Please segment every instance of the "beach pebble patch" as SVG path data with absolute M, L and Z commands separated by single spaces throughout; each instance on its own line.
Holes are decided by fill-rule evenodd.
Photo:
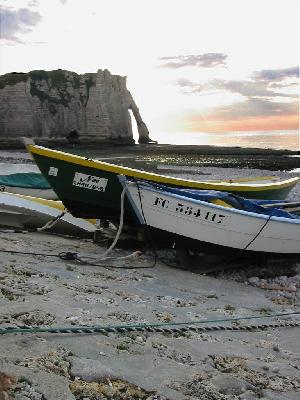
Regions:
M 55 319 L 55 317 L 49 313 L 43 312 L 45 311 L 35 310 L 36 311 L 31 311 L 19 314 L 13 318 L 18 322 L 21 323 L 28 327 L 50 326 L 54 323 Z
M 16 384 L 14 388 L 8 391 L 8 395 L 11 396 L 6 398 L 8 399 L 23 400 L 45 400 L 45 397 L 34 388 L 29 381 L 22 378 L 16 383 Z
M 192 396 L 196 399 L 207 400 L 234 400 L 239 398 L 234 395 L 227 395 L 219 392 L 218 388 L 216 388 L 213 384 L 209 382 L 209 376 L 202 374 L 200 374 L 195 376 L 190 380 L 186 382 L 174 382 L 170 384 L 170 387 L 182 393 L 187 396 Z
M 71 391 L 75 397 L 76 400 L 81 400 L 87 398 L 90 400 L 117 400 L 115 399 L 130 400 L 134 399 L 143 400 L 147 400 L 151 399 L 152 392 L 148 392 L 137 386 L 128 382 L 119 379 L 115 380 L 107 378 L 105 382 L 87 382 L 83 380 L 79 379 L 75 379 L 69 386 Z M 153 397 L 153 400 L 155 399 L 159 400 L 159 398 Z
M 17 365 L 24 366 L 28 368 L 35 369 L 39 369 L 49 373 L 52 373 L 56 375 L 63 376 L 69 378 L 69 368 L 70 364 L 66 359 L 70 354 L 70 352 L 64 348 L 60 347 L 55 351 L 46 353 L 39 356 L 33 357 L 28 357 L 23 360 L 16 362 Z

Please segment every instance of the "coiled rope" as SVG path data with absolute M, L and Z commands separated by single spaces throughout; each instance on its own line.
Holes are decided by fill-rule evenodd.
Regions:
M 26 327 L 10 327 L 0 328 L 0 335 L 23 333 L 70 333 L 74 334 L 91 333 L 100 333 L 106 335 L 109 333 L 120 333 L 141 332 L 158 333 L 183 334 L 189 332 L 222 331 L 245 331 L 264 330 L 269 328 L 292 327 L 300 327 L 300 321 L 287 321 L 270 324 L 247 325 L 241 326 L 224 326 L 223 323 L 230 322 L 235 322 L 245 320 L 269 318 L 280 317 L 300 314 L 300 312 L 290 312 L 288 313 L 282 313 L 259 316 L 235 317 L 231 318 L 207 320 L 189 321 L 184 322 L 152 323 L 125 325 L 90 326 L 72 327 L 59 327 L 55 328 L 39 327 L 32 328 Z M 204 326 L 197 326 L 195 325 L 211 324 L 215 324 L 215 322 L 222 325 Z

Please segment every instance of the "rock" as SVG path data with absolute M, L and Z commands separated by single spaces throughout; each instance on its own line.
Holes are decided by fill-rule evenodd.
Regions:
M 16 394 L 15 396 L 15 400 L 30 400 L 30 397 L 26 396 L 22 394 Z
M 141 117 L 139 110 L 131 94 L 126 87 L 126 78 L 118 75 L 113 75 L 107 70 L 79 75 L 74 72 L 61 70 L 53 71 L 32 71 L 28 73 L 7 74 L 0 76 L 0 143 L 5 145 L 6 142 L 16 143 L 21 142 L 17 139 L 23 136 L 34 137 L 42 144 L 50 140 L 62 144 L 76 144 L 80 142 L 99 142 L 125 144 L 134 144 L 131 121 L 130 109 L 136 119 L 140 142 L 145 143 L 151 142 L 148 129 Z
M 68 362 L 69 360 L 71 366 L 70 371 L 70 376 L 74 378 L 79 378 L 87 382 L 94 382 L 92 381 L 101 382 L 106 381 L 108 377 L 110 380 L 123 379 L 123 377 L 108 367 L 107 367 L 97 360 L 75 357 L 68 357 Z
M 14 393 L 15 395 L 14 399 L 19 400 L 42 400 L 44 396 L 40 393 L 36 392 L 34 388 L 28 383 L 24 382 L 19 382 L 21 383 L 18 383 Z
M 261 395 L 264 399 L 273 400 L 288 400 L 291 398 L 287 395 L 286 397 L 285 394 L 281 392 L 276 392 L 268 389 L 264 389 L 262 390 L 261 391 Z
M 221 393 L 227 395 L 239 395 L 243 393 L 248 389 L 250 389 L 250 385 L 246 382 L 239 378 L 231 376 L 227 376 L 229 375 L 227 374 L 223 375 L 219 375 L 213 378 L 212 378 L 210 382 L 217 387 L 220 392 Z
M 261 280 L 257 277 L 250 277 L 249 279 L 248 277 L 248 282 L 253 285 L 258 285 L 260 281 Z
M 253 392 L 251 391 L 247 391 L 243 393 L 238 397 L 241 400 L 255 400 L 257 399 L 257 395 Z

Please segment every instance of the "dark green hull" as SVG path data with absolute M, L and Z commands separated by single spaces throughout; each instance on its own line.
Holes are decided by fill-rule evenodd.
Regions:
M 117 176 L 117 174 L 105 171 L 101 171 L 87 167 L 81 166 L 63 161 L 44 158 L 44 157 L 35 156 L 35 159 L 41 171 L 48 181 L 60 199 L 73 216 L 84 218 L 106 219 L 112 221 L 118 221 L 120 216 L 120 205 L 122 188 Z M 74 186 L 73 184 L 75 172 L 107 179 L 107 185 L 104 191 L 100 192 L 92 189 L 88 189 Z M 125 199 L 125 221 L 135 223 L 136 219 L 126 198 Z M 56 177 L 47 175 L 50 167 L 56 168 L 64 173 Z
M 144 179 L 176 187 L 187 187 L 195 189 L 210 189 L 228 191 L 249 198 L 274 199 L 284 199 L 290 190 L 296 183 L 296 181 L 279 187 L 266 186 L 266 190 L 258 189 L 252 185 L 224 184 L 219 184 L 207 182 L 186 181 L 174 178 L 157 175 L 105 163 L 95 160 L 91 160 L 65 153 L 47 149 L 37 146 L 29 146 L 29 149 L 42 173 L 67 209 L 76 217 L 103 219 L 118 222 L 120 213 L 120 200 L 122 188 L 117 175 L 122 174 L 131 178 Z M 137 224 L 136 216 L 125 198 L 125 223 L 132 224 Z

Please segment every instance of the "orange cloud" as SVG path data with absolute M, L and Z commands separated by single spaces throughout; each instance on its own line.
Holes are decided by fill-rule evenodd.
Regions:
M 273 130 L 284 130 L 299 129 L 299 115 L 290 115 L 288 116 L 272 116 L 250 117 L 246 117 L 238 119 L 220 120 L 202 120 L 198 121 L 194 118 L 193 120 L 195 131 L 219 132 L 232 131 L 236 131 Z
M 299 114 L 286 115 L 258 116 L 228 117 L 218 115 L 210 114 L 205 115 L 201 114 L 196 114 L 192 112 L 179 115 L 169 115 L 161 121 L 161 125 L 163 125 L 163 130 L 181 132 L 215 132 L 238 131 L 251 131 L 288 130 L 299 129 Z

